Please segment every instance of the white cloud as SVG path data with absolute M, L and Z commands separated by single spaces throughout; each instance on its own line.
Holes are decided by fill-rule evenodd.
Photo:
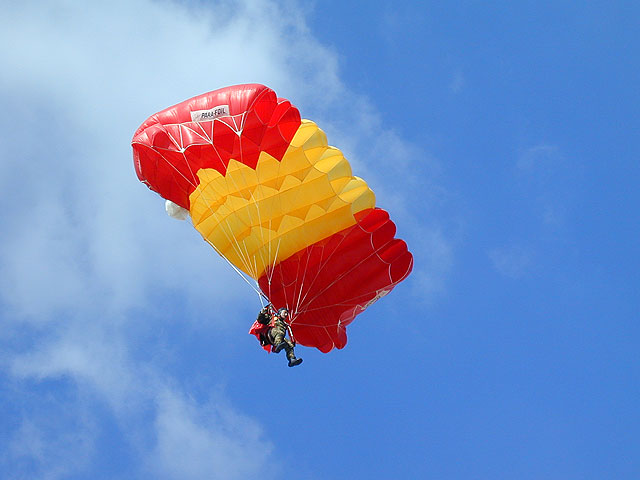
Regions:
M 55 379 L 57 388 L 72 396 L 83 414 L 43 425 L 38 401 L 25 407 L 23 421 L 13 435 L 13 453 L 2 460 L 11 465 L 29 456 L 41 478 L 58 478 L 78 469 L 91 468 L 91 463 L 61 464 L 51 461 L 63 450 L 77 452 L 81 458 L 91 455 L 100 433 L 93 424 L 101 420 L 86 407 L 97 397 L 111 410 L 122 430 L 130 431 L 133 449 L 143 452 L 157 477 L 172 478 L 222 478 L 250 478 L 263 468 L 271 448 L 257 425 L 218 398 L 205 405 L 190 399 L 183 386 L 174 386 L 170 373 L 149 354 L 142 361 L 136 349 L 152 331 L 164 329 L 167 318 L 179 317 L 187 328 L 217 328 L 240 319 L 254 307 L 246 300 L 253 295 L 189 226 L 166 217 L 163 202 L 136 180 L 129 143 L 134 130 L 150 114 L 198 93 L 235 83 L 262 82 L 299 105 L 305 117 L 318 113 L 320 126 L 337 133 L 345 123 L 357 126 L 334 140 L 352 150 L 357 174 L 370 175 L 390 209 L 398 209 L 400 218 L 414 216 L 397 180 L 381 181 L 388 176 L 358 159 L 377 136 L 378 163 L 393 159 L 398 171 L 408 172 L 412 157 L 422 155 L 391 130 L 381 136 L 382 118 L 365 98 L 349 92 L 340 81 L 335 54 L 314 40 L 296 3 L 261 0 L 183 4 L 165 1 L 116 1 L 104 3 L 51 2 L 14 2 L 4 6 L 0 21 L 1 61 L 0 84 L 0 197 L 3 207 L 0 249 L 0 303 L 3 327 L 0 339 L 5 346 L 0 365 L 28 391 L 28 383 Z M 423 247 L 450 257 L 446 239 L 434 232 Z M 231 305 L 239 314 L 212 319 L 210 311 L 231 311 Z M 54 415 L 66 412 L 62 403 L 50 406 Z M 151 448 L 141 439 L 150 434 L 158 440 Z M 342 117 L 329 114 L 337 106 L 344 108 Z M 143 420 L 151 408 L 155 420 Z M 437 285 L 437 274 L 424 281 Z M 182 302 L 165 301 L 175 296 Z
M 140 356 L 134 349 L 168 316 L 177 315 L 185 324 L 207 322 L 210 329 L 212 318 L 202 310 L 242 304 L 237 319 L 252 306 L 246 304 L 247 288 L 187 224 L 172 221 L 164 213 L 163 202 L 135 179 L 129 143 L 135 128 L 151 113 L 194 95 L 229 84 L 259 81 L 301 102 L 322 104 L 341 90 L 334 56 L 311 37 L 295 5 L 264 1 L 224 2 L 194 6 L 145 1 L 81 5 L 74 2 L 5 5 L 0 22 L 0 39 L 5 47 L 0 53 L 3 115 L 0 121 L 0 196 L 3 206 L 0 291 L 4 346 L 1 365 L 22 386 L 21 395 L 4 401 L 21 403 L 33 382 L 47 381 L 52 395 L 65 394 L 78 407 L 69 412 L 61 402 L 47 403 L 47 414 L 58 420 L 44 421 L 41 402 L 27 402 L 22 408 L 23 417 L 2 460 L 8 471 L 23 471 L 41 478 L 58 478 L 92 468 L 88 461 L 102 432 L 88 425 L 102 421 L 89 407 L 98 399 L 112 411 L 135 452 L 148 459 L 145 466 L 133 460 L 134 469 L 151 469 L 157 478 L 249 478 L 261 471 L 272 448 L 261 436 L 260 427 L 218 398 L 206 406 L 189 399 L 179 386 L 170 387 L 172 375 L 150 354 Z M 179 305 L 190 310 L 171 312 L 172 302 L 164 301 L 153 311 L 155 301 L 171 295 L 187 300 Z M 216 322 L 234 321 L 233 316 L 217 316 Z
M 263 439 L 262 430 L 256 422 L 237 413 L 223 401 L 218 400 L 209 405 L 200 406 L 173 391 L 164 391 L 159 394 L 157 401 L 158 407 L 156 419 L 156 445 L 148 460 L 148 468 L 155 478 L 180 479 L 235 479 L 272 478 L 277 475 L 277 462 L 271 462 L 273 446 Z
M 66 478 L 86 468 L 90 463 L 95 453 L 96 426 L 83 405 L 70 399 L 40 398 L 41 409 L 27 417 L 15 419 L 18 426 L 2 443 L 6 443 L 0 454 L 0 467 L 6 464 L 11 479 L 20 479 L 37 478 L 45 480 L 54 480 Z
M 156 379 L 152 380 L 144 364 L 134 364 L 124 332 L 116 325 L 111 326 L 101 318 L 70 320 L 55 328 L 48 329 L 44 335 L 40 337 L 37 345 L 22 353 L 16 353 L 8 359 L 8 365 L 14 377 L 32 380 L 71 378 L 77 385 L 95 392 L 116 411 L 134 408 L 135 403 L 134 399 L 145 396 L 145 390 L 155 388 Z
M 20 313 L 33 316 L 51 313 L 64 306 L 74 310 L 88 298 L 108 299 L 102 307 L 123 309 L 142 304 L 141 298 L 151 290 L 176 287 L 202 299 L 211 293 L 212 278 L 229 285 L 227 270 L 185 225 L 173 225 L 162 213 L 162 203 L 135 180 L 129 144 L 133 131 L 146 116 L 174 102 L 218 86 L 247 80 L 271 83 L 294 83 L 284 46 L 286 22 L 276 22 L 281 9 L 271 2 L 239 2 L 235 11 L 224 1 L 208 13 L 198 14 L 174 3 L 139 2 L 135 5 L 125 2 L 79 8 L 73 4 L 16 6 L 3 14 L 4 40 L 14 48 L 2 50 L 6 68 L 1 83 L 8 94 L 22 100 L 9 103 L 12 115 L 6 115 L 3 126 L 9 149 L 0 176 L 8 187 L 2 194 L 5 206 L 11 205 L 6 226 L 13 233 L 0 251 L 0 259 L 9 275 L 3 276 L 3 298 Z M 229 302 L 241 294 L 240 284 L 236 292 L 226 296 Z M 20 205 L 11 202 L 17 197 Z

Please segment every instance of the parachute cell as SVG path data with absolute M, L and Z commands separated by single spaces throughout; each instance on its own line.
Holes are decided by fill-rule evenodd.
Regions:
M 301 119 L 298 110 L 265 86 L 252 84 L 225 88 L 196 97 L 151 116 L 136 132 L 132 142 L 136 172 L 141 180 L 164 198 L 189 211 L 194 225 L 208 243 L 238 269 L 255 280 L 266 297 L 278 308 L 287 307 L 291 313 L 291 328 L 297 342 L 326 352 L 346 345 L 346 326 L 368 306 L 387 293 L 411 272 L 412 257 L 403 241 L 395 238 L 395 226 L 385 211 L 375 207 L 375 196 L 364 180 L 353 175 L 349 163 L 337 148 L 329 146 L 324 132 L 312 121 Z

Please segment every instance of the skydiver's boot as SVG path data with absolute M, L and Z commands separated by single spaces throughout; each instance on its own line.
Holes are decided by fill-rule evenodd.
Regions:
M 288 366 L 291 367 L 296 366 L 302 363 L 303 359 L 301 358 L 296 358 L 293 347 L 289 346 L 288 347 L 286 351 L 288 362 Z
M 289 367 L 293 367 L 299 365 L 303 362 L 303 359 L 301 358 L 293 358 L 295 359 L 290 359 L 288 365 Z

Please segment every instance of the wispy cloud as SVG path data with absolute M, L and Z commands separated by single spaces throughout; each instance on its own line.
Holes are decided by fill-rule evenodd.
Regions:
M 538 218 L 550 228 L 559 227 L 564 223 L 564 218 L 580 176 L 580 172 L 578 168 L 569 164 L 568 160 L 556 145 L 541 143 L 525 149 L 518 158 L 516 164 L 520 186 L 530 196 L 534 203 L 533 207 Z
M 417 278 L 414 282 L 414 294 L 428 304 L 432 303 L 442 295 L 446 289 L 446 280 L 454 262 L 454 254 L 451 239 L 446 236 L 437 225 L 423 227 L 419 230 L 420 235 L 411 238 L 411 244 L 414 249 L 414 261 L 418 266 L 414 274 Z
M 174 391 L 163 391 L 158 396 L 157 401 L 158 407 L 155 421 L 156 431 L 156 443 L 148 457 L 147 468 L 155 478 L 182 478 L 186 479 L 217 478 L 232 479 L 275 478 L 280 472 L 272 460 L 273 446 L 264 440 L 262 431 L 255 421 L 238 413 L 223 401 L 218 400 L 208 405 L 199 405 Z
M 574 203 L 581 186 L 582 171 L 580 165 L 564 154 L 558 146 L 548 142 L 539 142 L 523 149 L 516 158 L 513 173 L 515 191 L 513 201 L 519 213 L 512 232 L 505 230 L 506 236 L 501 245 L 489 250 L 487 254 L 497 271 L 510 278 L 520 278 L 532 272 L 535 266 L 535 258 L 543 255 L 543 250 L 549 250 L 557 239 L 563 235 L 570 220 Z M 515 234 L 516 229 L 522 233 Z
M 95 444 L 96 428 L 83 406 L 76 403 L 66 403 L 62 406 L 61 401 L 43 398 L 41 408 L 38 412 L 31 412 L 29 416 L 18 420 L 18 426 L 11 434 L 8 443 L 4 444 L 0 459 L 0 468 L 4 463 L 7 472 L 11 472 L 11 478 L 39 478 L 49 480 L 65 478 L 85 469 L 90 463 L 95 452 Z
M 444 292 L 447 278 L 454 262 L 455 234 L 456 227 L 443 221 L 447 217 L 442 213 L 450 207 L 450 194 L 445 187 L 442 163 L 422 146 L 407 141 L 402 135 L 402 127 L 389 124 L 383 112 L 376 109 L 369 99 L 356 93 L 346 91 L 340 104 L 349 106 L 338 116 L 332 116 L 318 108 L 321 118 L 318 123 L 326 127 L 329 143 L 338 145 L 350 162 L 355 175 L 363 177 L 376 194 L 377 205 L 391 213 L 391 217 L 398 227 L 397 236 L 407 241 L 416 260 L 411 278 L 413 296 L 416 301 L 424 300 L 429 303 L 435 300 Z
M 489 257 L 492 262 L 495 269 L 501 274 L 507 277 L 515 279 L 525 276 L 529 270 L 532 264 L 532 252 L 528 249 L 521 246 L 512 245 L 507 247 L 497 248 L 492 249 L 489 253 Z
M 457 93 L 461 92 L 465 85 L 465 78 L 461 70 L 456 70 L 453 74 L 451 80 L 449 84 L 449 88 L 453 93 Z

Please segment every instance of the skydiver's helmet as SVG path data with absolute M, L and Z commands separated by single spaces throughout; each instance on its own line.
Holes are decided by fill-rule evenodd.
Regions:
M 284 308 L 280 308 L 277 313 L 278 317 L 285 321 L 287 320 L 289 316 L 289 312 L 288 309 Z

